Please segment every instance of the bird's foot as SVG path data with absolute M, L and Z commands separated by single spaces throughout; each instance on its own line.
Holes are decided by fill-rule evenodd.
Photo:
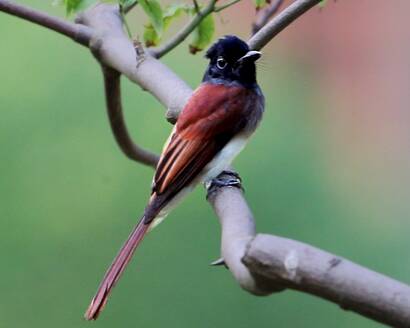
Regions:
M 219 189 L 223 187 L 233 187 L 241 189 L 243 189 L 242 185 L 242 181 L 238 173 L 237 173 L 233 171 L 227 171 L 225 170 L 220 173 L 217 177 L 210 181 L 204 184 L 207 190 L 207 198 L 212 194 Z

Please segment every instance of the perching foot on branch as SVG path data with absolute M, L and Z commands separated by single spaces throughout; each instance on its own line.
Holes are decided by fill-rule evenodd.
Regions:
M 242 181 L 238 173 L 230 170 L 225 170 L 220 174 L 216 178 L 205 184 L 205 187 L 207 191 L 207 199 L 220 188 L 225 187 L 233 187 L 238 188 L 243 190 L 242 185 Z

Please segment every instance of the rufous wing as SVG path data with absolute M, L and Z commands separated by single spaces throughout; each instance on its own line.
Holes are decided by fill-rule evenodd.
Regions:
M 245 106 L 249 91 L 241 87 L 229 87 L 222 85 L 202 84 L 194 93 L 181 113 L 176 126 L 167 146 L 163 150 L 154 178 L 151 200 L 145 211 L 145 223 L 150 222 L 169 201 L 185 187 L 195 180 L 205 167 L 215 156 L 246 124 Z

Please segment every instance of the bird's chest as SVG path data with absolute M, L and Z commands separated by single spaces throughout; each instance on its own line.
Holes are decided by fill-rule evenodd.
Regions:
M 242 150 L 246 144 L 249 139 L 249 135 L 243 133 L 236 136 L 230 140 L 227 144 L 212 160 L 203 170 L 201 180 L 204 182 L 208 182 L 213 179 L 217 177 L 220 173 L 228 168 L 234 159 Z

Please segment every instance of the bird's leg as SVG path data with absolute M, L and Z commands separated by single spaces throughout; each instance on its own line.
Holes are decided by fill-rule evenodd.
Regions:
M 225 187 L 234 187 L 238 188 L 243 189 L 242 185 L 242 181 L 238 173 L 237 173 L 233 171 L 224 170 L 215 178 L 209 182 L 206 183 L 205 186 L 207 190 L 207 198 L 208 198 L 215 192 L 220 188 Z

